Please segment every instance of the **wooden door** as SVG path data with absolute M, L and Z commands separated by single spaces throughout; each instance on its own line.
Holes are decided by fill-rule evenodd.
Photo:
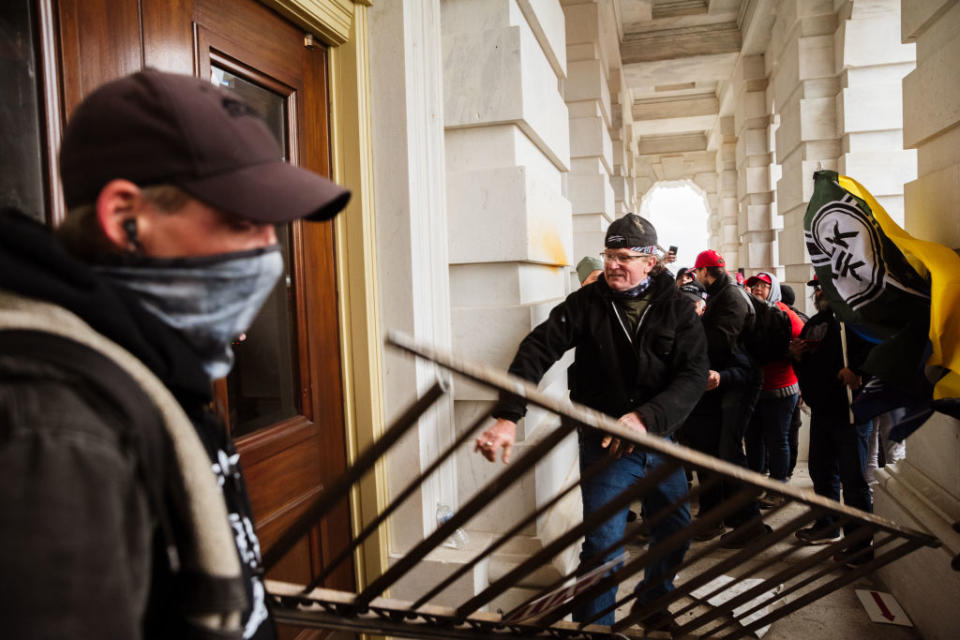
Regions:
M 287 272 L 244 341 L 235 345 L 237 363 L 229 378 L 216 384 L 218 405 L 237 443 L 250 494 L 262 551 L 266 551 L 329 482 L 346 468 L 333 232 L 333 223 L 297 223 L 278 227 Z M 88 92 L 103 82 L 146 66 L 195 75 L 220 83 L 241 94 L 263 114 L 290 162 L 329 176 L 327 52 L 290 23 L 253 0 L 59 0 L 59 11 L 65 111 L 69 112 Z M 268 577 L 304 583 L 319 573 L 336 552 L 350 543 L 350 520 L 346 500 L 280 561 Z M 354 567 L 347 561 L 325 581 L 325 586 L 352 590 L 355 586 Z

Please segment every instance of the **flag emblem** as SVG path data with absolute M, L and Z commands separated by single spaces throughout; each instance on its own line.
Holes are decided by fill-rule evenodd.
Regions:
M 828 267 L 836 290 L 847 305 L 856 310 L 876 299 L 883 291 L 885 271 L 881 253 L 881 240 L 879 231 L 856 205 L 852 198 L 847 197 L 824 204 L 812 217 L 809 227 L 804 233 L 808 252 L 814 267 Z

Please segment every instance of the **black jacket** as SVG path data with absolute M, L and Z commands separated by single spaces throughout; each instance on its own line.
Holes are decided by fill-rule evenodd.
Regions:
M 158 545 L 157 514 L 151 512 L 143 494 L 137 459 L 115 425 L 120 418 L 114 406 L 81 375 L 29 357 L 4 357 L 0 353 L 0 477 L 5 488 L 0 498 L 0 575 L 4 576 L 0 600 L 5 629 L 22 628 L 31 635 L 79 638 L 188 638 L 178 603 L 186 584 L 173 576 Z M 233 443 L 220 421 L 210 412 L 211 387 L 198 358 L 177 334 L 144 310 L 134 296 L 105 282 L 86 265 L 69 256 L 42 225 L 7 211 L 0 213 L 0 290 L 51 303 L 70 311 L 100 333 L 136 356 L 171 392 L 193 424 L 213 465 L 234 457 Z M 258 558 L 250 558 L 250 550 L 259 546 L 255 538 L 236 530 L 253 517 L 242 476 L 224 468 L 223 496 L 234 527 L 247 594 L 246 602 L 264 601 Z M 259 640 L 275 637 L 269 619 L 251 635 Z M 23 581 L 16 574 L 28 571 L 39 579 Z M 51 531 L 61 532 L 57 538 L 48 537 Z
M 651 434 L 667 437 L 680 426 L 705 389 L 708 366 L 703 330 L 691 304 L 680 296 L 669 273 L 652 274 L 650 302 L 641 318 L 634 336 L 628 336 L 614 308 L 614 294 L 602 279 L 574 292 L 550 312 L 548 319 L 537 326 L 521 343 L 508 372 L 537 384 L 544 374 L 568 349 L 577 348 L 570 383 L 572 400 L 616 418 L 636 410 Z M 525 404 L 521 398 L 504 394 L 493 413 L 495 417 L 516 421 L 525 414 Z
M 707 342 L 707 350 L 711 368 L 718 371 L 728 368 L 734 356 L 733 352 L 738 348 L 740 337 L 750 312 L 749 303 L 742 292 L 731 280 L 726 273 L 706 288 L 708 297 L 702 320 Z
M 816 313 L 805 325 L 799 339 L 808 340 L 808 347 L 799 360 L 793 360 L 793 367 L 798 379 L 802 398 L 813 413 L 841 417 L 847 417 L 849 404 L 845 385 L 837 378 L 837 374 L 844 367 L 839 322 L 831 310 Z M 854 332 L 847 330 L 847 339 L 849 368 L 858 373 L 872 346 Z

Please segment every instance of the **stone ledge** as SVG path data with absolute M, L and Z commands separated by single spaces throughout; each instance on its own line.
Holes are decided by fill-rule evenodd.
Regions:
M 915 525 L 937 537 L 951 557 L 960 554 L 960 533 L 953 528 L 954 523 L 960 522 L 960 500 L 950 494 L 908 463 L 900 463 L 878 470 L 876 475 L 881 490 L 915 520 Z

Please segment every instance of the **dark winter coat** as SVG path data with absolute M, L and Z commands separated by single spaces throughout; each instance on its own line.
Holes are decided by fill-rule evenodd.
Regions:
M 205 485 L 220 493 L 230 522 L 212 525 L 223 529 L 229 553 L 238 555 L 242 579 L 200 580 L 189 572 L 175 574 L 165 555 L 156 506 L 148 498 L 136 440 L 114 401 L 81 372 L 49 363 L 40 357 L 0 355 L 0 481 L 5 488 L 0 498 L 0 611 L 10 637 L 129 638 L 211 638 L 185 622 L 192 612 L 182 608 L 202 603 L 237 611 L 246 603 L 263 602 L 258 543 L 252 531 L 236 531 L 253 517 L 230 437 L 209 408 L 211 389 L 199 359 L 176 334 L 144 310 L 131 294 L 113 287 L 65 252 L 44 227 L 28 219 L 5 212 L 0 217 L 0 326 L 17 326 L 11 319 L 32 311 L 39 322 L 52 316 L 75 323 L 79 334 L 96 336 L 125 351 L 125 357 L 146 367 L 153 383 L 170 392 L 164 396 L 188 418 L 205 451 L 194 450 L 194 472 L 211 474 Z M 257 640 L 275 637 L 262 605 L 249 631 Z M 164 519 L 181 512 L 184 490 L 161 498 L 171 507 Z M 172 532 L 181 537 L 187 524 L 173 519 Z
M 793 368 L 799 380 L 800 391 L 804 401 L 815 414 L 844 418 L 848 415 L 849 403 L 845 386 L 836 376 L 844 366 L 839 321 L 830 309 L 816 314 L 805 325 L 799 338 L 807 341 L 808 346 L 801 359 L 793 360 Z M 849 368 L 856 372 L 865 360 L 872 346 L 848 329 L 847 336 Z
M 680 426 L 705 389 L 708 367 L 703 329 L 692 305 L 679 294 L 671 276 L 663 272 L 651 276 L 650 301 L 631 337 L 615 308 L 615 294 L 602 279 L 572 293 L 551 311 L 548 318 L 523 340 L 509 369 L 510 373 L 536 384 L 550 367 L 569 349 L 576 348 L 575 361 L 570 376 L 571 399 L 615 418 L 636 410 L 650 433 L 666 438 Z M 492 415 L 516 421 L 525 414 L 525 404 L 521 398 L 503 395 Z
M 741 291 L 725 272 L 715 281 L 706 287 L 708 298 L 702 320 L 707 342 L 707 349 L 711 369 L 721 371 L 730 367 L 735 359 L 734 352 L 738 347 L 741 335 L 750 313 L 749 302 Z

